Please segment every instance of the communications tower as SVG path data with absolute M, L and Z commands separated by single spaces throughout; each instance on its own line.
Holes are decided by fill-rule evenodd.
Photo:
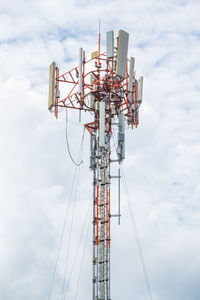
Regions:
M 112 216 L 118 217 L 120 224 L 120 165 L 125 157 L 125 126 L 129 126 L 133 129 L 138 127 L 139 121 L 139 108 L 142 102 L 143 86 L 143 76 L 136 80 L 134 66 L 136 60 L 132 57 L 128 58 L 128 50 L 129 34 L 123 30 L 119 30 L 118 37 L 114 39 L 114 32 L 110 31 L 106 33 L 106 51 L 100 51 L 100 32 L 97 51 L 91 53 L 91 57 L 86 59 L 86 54 L 82 47 L 79 51 L 79 65 L 71 70 L 63 74 L 59 74 L 59 69 L 55 62 L 50 65 L 49 96 L 48 109 L 55 114 L 57 119 L 60 108 L 73 109 L 78 111 L 80 120 L 82 111 L 88 111 L 92 113 L 93 117 L 93 121 L 84 125 L 90 135 L 90 168 L 93 173 L 93 256 L 92 260 L 93 270 L 93 293 L 92 300 L 111 300 L 110 273 L 110 247 L 111 241 L 110 222 Z M 118 214 L 112 215 L 110 207 L 111 202 L 110 191 L 112 177 L 118 178 Z M 111 157 L 111 140 L 114 130 L 117 130 L 116 154 L 115 158 Z M 112 176 L 110 172 L 110 167 L 111 163 L 119 163 L 118 174 Z

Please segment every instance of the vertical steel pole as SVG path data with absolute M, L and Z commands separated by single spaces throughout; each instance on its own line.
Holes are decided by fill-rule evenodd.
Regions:
M 110 300 L 110 226 L 110 158 L 110 139 L 109 126 L 108 121 L 106 125 L 107 126 L 103 126 L 105 135 L 96 128 L 94 137 L 96 145 L 95 152 L 95 162 L 93 178 L 93 300 Z M 106 137 L 105 139 L 105 143 L 102 142 L 101 134 Z M 97 185 L 98 187 L 98 202 L 97 199 Z M 104 106 L 104 112 L 105 110 L 105 104 Z M 99 116 L 97 113 L 97 119 Z
M 118 225 L 120 225 L 120 166 L 118 169 Z
M 95 214 L 96 200 L 96 169 L 94 166 L 93 175 L 93 300 L 95 300 L 95 296 L 96 278 L 95 270 L 96 262 L 96 253 L 95 249 L 96 241 L 95 230 L 96 218 Z

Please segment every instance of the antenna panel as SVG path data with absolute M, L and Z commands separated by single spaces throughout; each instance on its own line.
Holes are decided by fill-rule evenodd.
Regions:
M 117 61 L 116 68 L 116 74 L 121 77 L 125 79 L 126 77 L 126 67 L 128 51 L 128 47 L 129 35 L 128 33 L 122 30 L 119 30 L 118 41 Z
M 52 62 L 49 68 L 49 96 L 48 105 L 48 109 L 51 110 L 54 105 L 55 97 L 55 72 L 56 66 L 55 62 Z
M 100 120 L 98 121 L 100 122 L 99 127 L 100 128 L 99 133 L 99 145 L 100 147 L 104 147 L 105 145 L 105 102 L 100 102 L 99 105 Z
M 132 104 L 132 91 L 133 81 L 134 71 L 135 59 L 132 57 L 130 57 L 129 68 L 129 76 L 128 87 L 129 95 L 128 100 L 129 98 L 129 103 Z
M 124 113 L 120 113 L 119 116 L 119 121 L 118 138 L 118 155 L 120 159 L 121 160 L 125 158 L 125 117 Z
M 94 142 L 94 138 L 91 134 L 90 136 L 90 169 L 93 169 L 95 164 L 95 157 Z
M 125 117 L 124 113 L 121 112 L 119 115 L 119 133 L 124 134 L 125 134 Z
M 137 126 L 139 123 L 139 109 L 138 108 L 136 114 Z
M 95 51 L 91 53 L 91 58 L 94 59 L 98 57 L 98 51 Z
M 143 98 L 143 76 L 141 76 L 139 80 L 138 87 L 138 100 L 141 100 L 142 102 Z
M 110 31 L 106 33 L 106 46 L 107 54 L 107 58 L 112 58 L 114 55 L 114 32 L 112 31 Z

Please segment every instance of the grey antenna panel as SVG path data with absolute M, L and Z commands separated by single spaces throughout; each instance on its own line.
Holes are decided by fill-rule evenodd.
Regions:
M 121 77 L 124 78 L 126 78 L 126 68 L 127 60 L 128 50 L 129 34 L 126 32 L 122 30 L 119 30 L 118 41 L 117 61 L 116 68 L 116 74 Z
M 114 32 L 112 31 L 110 31 L 106 33 L 106 46 L 107 54 L 107 58 L 112 58 L 114 55 Z

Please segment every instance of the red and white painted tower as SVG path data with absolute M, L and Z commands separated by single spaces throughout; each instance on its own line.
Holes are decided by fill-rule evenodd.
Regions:
M 90 168 L 93 173 L 93 257 L 92 261 L 93 267 L 93 296 L 92 300 L 107 300 L 111 299 L 110 284 L 110 250 L 111 242 L 110 221 L 112 216 L 118 217 L 120 224 L 120 165 L 125 157 L 125 123 L 133 129 L 138 127 L 139 121 L 139 108 L 142 102 L 143 84 L 143 76 L 136 80 L 134 66 L 136 60 L 132 57 L 128 58 L 128 50 L 129 34 L 123 30 L 119 30 L 118 38 L 114 39 L 114 32 L 110 31 L 106 33 L 106 51 L 100 51 L 100 32 L 99 36 L 98 50 L 92 53 L 90 58 L 86 60 L 86 55 L 84 50 L 80 47 L 79 58 L 79 66 L 63 74 L 59 74 L 59 69 L 54 61 L 50 66 L 49 99 L 48 109 L 58 118 L 59 110 L 61 108 L 78 110 L 80 116 L 82 111 L 90 111 L 93 115 L 93 121 L 84 125 L 90 135 Z M 111 199 L 110 195 L 111 183 L 113 177 L 118 179 L 119 184 L 118 195 L 118 211 L 117 215 L 112 215 L 111 208 Z M 111 140 L 114 130 L 117 130 L 116 152 L 115 157 L 111 157 Z M 111 163 L 118 163 L 118 173 L 114 177 L 110 173 L 110 167 Z M 60 92 L 61 85 L 63 86 L 62 91 L 68 90 L 62 95 Z

